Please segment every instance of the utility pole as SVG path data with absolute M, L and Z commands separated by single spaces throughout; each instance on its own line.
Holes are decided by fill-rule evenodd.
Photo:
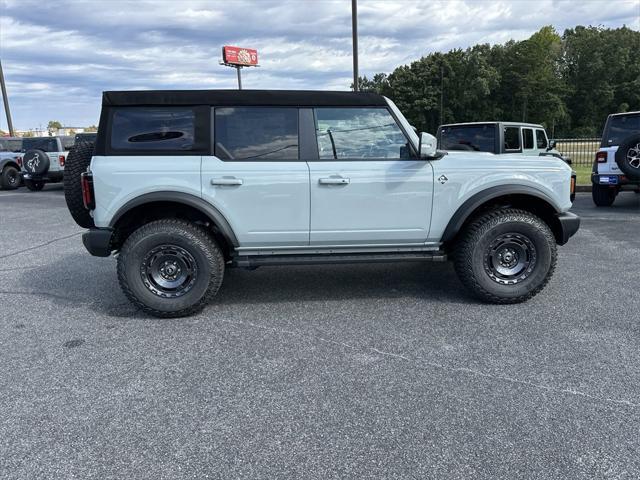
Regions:
M 443 97 L 444 87 L 443 81 L 444 75 L 444 68 L 441 64 L 441 81 L 440 102 L 440 125 L 443 125 L 443 101 L 444 95 Z
M 352 0 L 352 34 L 353 56 L 353 77 L 354 75 L 353 88 L 354 92 L 358 92 L 358 43 L 357 20 L 357 0 Z
M 10 136 L 15 136 L 15 133 L 13 127 L 10 111 L 6 88 L 2 66 L 0 60 L 0 83 L 2 94 L 7 120 L 9 131 Z
M 238 89 L 241 90 L 242 90 L 241 72 L 241 68 L 243 68 L 239 65 L 236 65 L 237 74 L 238 84 Z

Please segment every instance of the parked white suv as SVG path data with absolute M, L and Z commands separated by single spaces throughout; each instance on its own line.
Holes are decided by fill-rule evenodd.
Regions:
M 64 190 L 71 213 L 80 225 L 91 229 L 82 236 L 87 249 L 92 255 L 107 256 L 118 251 L 118 279 L 128 299 L 145 311 L 156 316 L 183 316 L 200 310 L 218 291 L 226 268 L 274 265 L 394 261 L 441 261 L 451 257 L 462 282 L 482 300 L 498 303 L 514 303 L 530 299 L 545 286 L 556 266 L 556 244 L 563 244 L 579 229 L 579 218 L 570 212 L 571 170 L 560 158 L 522 157 L 516 164 L 510 156 L 471 152 L 437 152 L 435 137 L 425 133 L 418 136 L 395 105 L 383 96 L 370 93 L 293 91 L 173 91 L 105 92 L 96 145 L 81 142 L 68 156 Z
M 596 206 L 611 206 L 620 191 L 634 191 L 640 193 L 640 112 L 628 112 L 609 115 L 604 128 L 600 149 L 596 154 L 592 172 L 592 196 Z
M 22 150 L 23 153 L 19 159 L 22 167 L 22 174 L 25 186 L 32 191 L 38 191 L 42 189 L 46 183 L 55 183 L 63 181 L 63 173 L 68 152 L 73 145 L 73 137 L 69 136 L 53 136 L 49 137 L 27 137 L 23 139 Z

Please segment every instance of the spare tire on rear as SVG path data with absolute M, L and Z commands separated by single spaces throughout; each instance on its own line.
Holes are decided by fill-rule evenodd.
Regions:
M 23 168 L 28 174 L 35 175 L 43 175 L 48 172 L 50 164 L 49 156 L 43 150 L 37 149 L 29 149 L 23 156 Z
M 629 178 L 632 180 L 640 180 L 640 134 L 636 134 L 628 137 L 621 143 L 616 152 L 615 157 L 616 162 L 621 171 Z
M 74 145 L 70 151 L 65 163 L 64 176 L 64 193 L 67 206 L 74 220 L 80 227 L 87 228 L 91 228 L 95 226 L 93 219 L 84 205 L 83 200 L 81 181 L 81 174 L 87 171 L 89 165 L 93 154 L 94 146 L 94 142 L 81 142 Z

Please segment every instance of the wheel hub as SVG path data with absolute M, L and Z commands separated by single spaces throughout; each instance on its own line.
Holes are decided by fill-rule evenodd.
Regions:
M 640 142 L 635 147 L 631 147 L 628 151 L 626 156 L 629 164 L 632 168 L 640 169 Z
M 195 259 L 187 250 L 175 245 L 166 244 L 155 247 L 146 254 L 140 266 L 140 272 L 142 280 L 147 289 L 156 295 L 165 298 L 172 298 L 184 295 L 192 289 L 197 277 L 198 271 Z
M 496 282 L 505 285 L 516 284 L 528 278 L 535 266 L 537 261 L 537 255 L 535 247 L 532 241 L 525 235 L 518 233 L 507 233 L 498 236 L 486 249 L 484 257 L 484 268 L 489 277 Z

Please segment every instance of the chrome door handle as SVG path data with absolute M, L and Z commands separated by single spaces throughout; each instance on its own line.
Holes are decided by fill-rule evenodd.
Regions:
M 350 179 L 349 178 L 337 177 L 330 177 L 326 178 L 321 178 L 319 179 L 319 183 L 325 185 L 345 185 L 350 183 Z
M 244 184 L 242 179 L 234 178 L 214 178 L 212 179 L 211 180 L 211 185 L 218 186 L 233 186 L 240 185 Z

